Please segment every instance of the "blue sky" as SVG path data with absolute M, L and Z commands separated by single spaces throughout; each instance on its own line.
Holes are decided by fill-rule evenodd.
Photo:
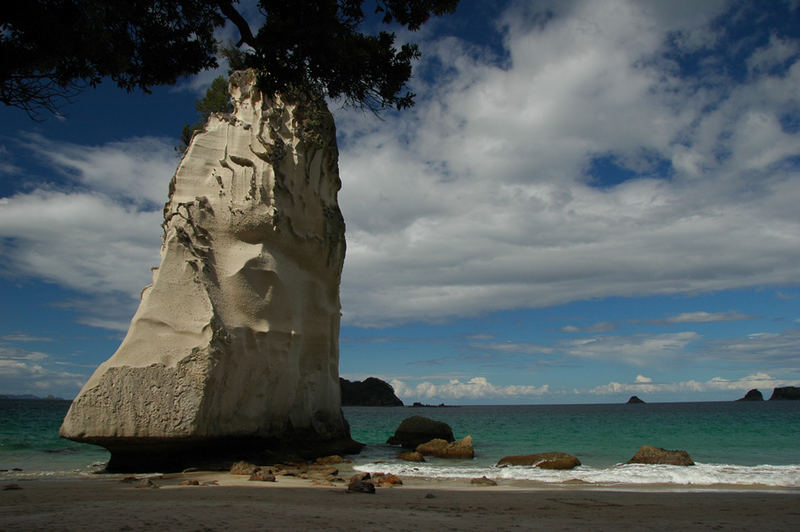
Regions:
M 798 2 L 630 2 L 620 1 L 482 2 L 463 0 L 456 15 L 435 21 L 412 36 L 424 51 L 411 86 L 418 95 L 414 110 L 377 117 L 331 104 L 337 123 L 343 186 L 339 199 L 347 225 L 348 248 L 342 284 L 341 375 L 351 379 L 377 376 L 391 382 L 403 400 L 453 404 L 620 402 L 635 394 L 648 401 L 730 400 L 757 386 L 768 396 L 774 386 L 800 384 L 800 9 Z M 79 95 L 60 115 L 37 123 L 15 109 L 0 108 L 0 391 L 73 397 L 96 366 L 116 350 L 159 257 L 161 210 L 179 156 L 172 150 L 183 124 L 195 121 L 193 103 L 217 73 L 210 72 L 148 95 L 124 92 L 107 83 Z M 230 27 L 220 37 L 235 37 Z

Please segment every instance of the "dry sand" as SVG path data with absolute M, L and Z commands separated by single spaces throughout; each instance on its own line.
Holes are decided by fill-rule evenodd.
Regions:
M 475 487 L 466 482 L 441 482 L 406 479 L 403 486 L 378 488 L 375 494 L 347 493 L 343 482 L 332 486 L 314 486 L 310 480 L 279 476 L 276 482 L 248 482 L 247 477 L 201 472 L 152 479 L 159 488 L 137 488 L 135 483 L 121 482 L 119 478 L 58 480 L 21 480 L 0 482 L 0 531 L 102 530 L 107 531 L 156 530 L 206 531 L 249 530 L 502 530 L 797 530 L 800 525 L 800 491 L 678 490 L 614 491 L 596 488 L 550 488 L 513 486 Z M 197 480 L 201 485 L 179 485 L 186 479 Z M 14 483 L 21 489 L 3 489 Z

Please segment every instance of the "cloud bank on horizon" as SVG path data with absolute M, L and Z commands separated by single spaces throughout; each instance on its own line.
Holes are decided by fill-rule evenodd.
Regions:
M 464 5 L 452 19 L 433 22 L 415 37 L 424 51 L 413 81 L 418 103 L 411 111 L 382 117 L 334 107 L 340 144 L 341 206 L 347 225 L 348 250 L 341 287 L 345 330 L 384 330 L 470 319 L 504 311 L 553 308 L 579 301 L 703 294 L 768 287 L 792 297 L 800 275 L 800 28 L 797 2 L 776 3 L 768 10 L 754 2 L 643 2 L 639 1 L 507 2 L 488 24 L 492 39 L 444 30 L 457 26 Z M 377 362 L 371 371 L 389 378 L 402 398 L 457 400 L 536 400 L 575 392 L 585 398 L 623 394 L 722 391 L 799 382 L 797 310 L 781 330 L 714 337 L 697 332 L 700 325 L 756 322 L 759 313 L 736 301 L 740 308 L 688 309 L 670 314 L 641 311 L 638 330 L 601 316 L 594 324 L 563 325 L 551 341 L 498 337 L 497 332 L 460 340 L 446 353 L 407 363 Z M 7 279 L 37 278 L 74 293 L 69 302 L 80 324 L 123 332 L 157 261 L 162 206 L 168 182 L 176 167 L 175 140 L 154 134 L 96 144 L 50 139 L 46 133 L 27 133 L 0 144 L 0 177 L 27 180 L 30 186 L 0 199 L 0 268 Z M 590 373 L 599 364 L 630 372 L 629 383 L 619 378 L 585 383 L 578 390 L 547 368 L 566 367 Z M 644 371 L 658 360 L 690 360 L 718 372 L 701 379 L 665 372 L 667 382 Z M 47 356 L 0 338 L 0 353 L 18 378 Z M 12 154 L 23 151 L 36 155 L 43 170 L 33 176 Z M 438 365 L 438 374 L 410 371 L 427 365 Z M 534 383 L 520 381 L 520 370 L 532 372 Z M 720 376 L 729 363 L 739 373 Z

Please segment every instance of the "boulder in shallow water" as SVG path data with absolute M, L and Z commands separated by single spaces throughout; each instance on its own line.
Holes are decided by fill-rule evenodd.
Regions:
M 437 438 L 450 442 L 455 440 L 451 427 L 446 423 L 417 415 L 406 418 L 401 423 L 393 435 L 386 442 L 393 445 L 400 445 L 407 448 L 414 449 L 421 444 Z
M 341 313 L 339 286 L 345 250 L 344 223 L 337 201 L 340 183 L 334 122 L 321 95 L 266 96 L 257 89 L 254 70 L 231 74 L 230 91 L 235 110 L 231 115 L 212 114 L 203 131 L 194 135 L 172 179 L 164 215 L 160 266 L 153 271 L 153 283 L 142 291 L 140 305 L 117 352 L 96 370 L 73 402 L 60 430 L 61 437 L 103 446 L 111 452 L 110 471 L 180 470 L 188 466 L 223 463 L 242 458 L 261 460 L 270 451 L 279 456 L 290 452 L 308 458 L 328 454 L 358 452 L 361 446 L 352 440 L 340 407 L 338 334 Z
M 502 458 L 497 464 L 498 467 L 507 466 L 531 466 L 551 470 L 566 470 L 575 468 L 581 464 L 580 460 L 576 457 L 567 453 L 559 452 L 547 452 L 536 454 L 507 456 Z
M 763 396 L 761 392 L 757 389 L 750 389 L 744 396 L 736 401 L 764 401 Z
M 426 456 L 433 456 L 443 458 L 474 458 L 474 450 L 471 436 L 468 435 L 462 439 L 454 442 L 448 442 L 442 439 L 434 439 L 428 442 L 421 444 L 416 447 L 416 452 Z
M 401 460 L 413 462 L 425 462 L 423 454 L 415 451 L 405 452 L 398 455 L 397 458 Z
M 686 450 L 668 450 L 661 448 L 657 448 L 650 446 L 642 446 L 632 458 L 627 463 L 676 465 L 683 466 L 691 466 L 695 464 Z
M 771 395 L 770 400 L 800 400 L 800 388 L 792 386 L 787 386 L 785 387 L 778 387 L 774 388 L 772 396 Z

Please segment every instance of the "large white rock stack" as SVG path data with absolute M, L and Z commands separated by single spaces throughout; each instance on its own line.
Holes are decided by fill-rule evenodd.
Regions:
M 339 285 L 345 251 L 344 224 L 336 199 L 340 184 L 334 122 L 322 99 L 306 96 L 268 98 L 257 90 L 252 70 L 232 74 L 229 88 L 235 108 L 233 114 L 212 116 L 204 131 L 195 135 L 172 180 L 164 213 L 161 265 L 153 271 L 153 284 L 145 288 L 127 335 L 115 354 L 95 371 L 73 403 L 60 430 L 62 437 L 104 446 L 112 453 L 109 470 L 177 469 L 188 465 L 244 457 L 262 452 L 291 450 L 307 455 L 358 451 L 341 412 L 338 371 Z

